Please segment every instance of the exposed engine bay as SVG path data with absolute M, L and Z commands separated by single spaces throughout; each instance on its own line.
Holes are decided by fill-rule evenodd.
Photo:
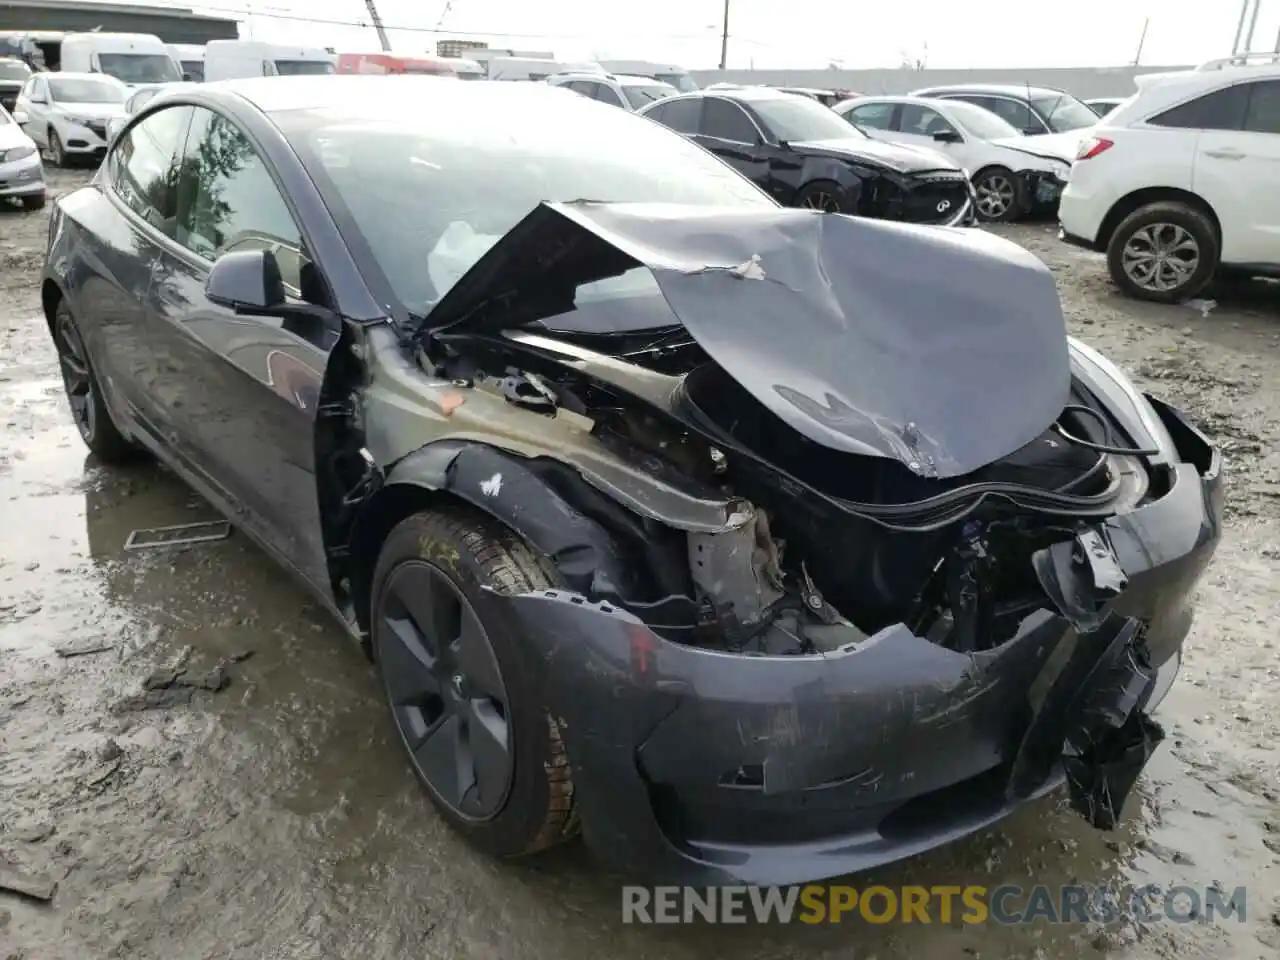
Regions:
M 427 372 L 504 398 L 510 405 L 546 416 L 584 418 L 593 436 L 615 454 L 661 477 L 713 493 L 731 506 L 725 533 L 699 533 L 665 529 L 620 510 L 575 500 L 633 558 L 625 566 L 629 576 L 571 585 L 588 596 L 630 609 L 667 638 L 740 652 L 778 655 L 821 653 L 857 644 L 887 625 L 900 622 L 948 649 L 975 652 L 1008 640 L 1025 614 L 1047 602 L 1030 558 L 1039 550 L 1074 538 L 1080 524 L 1138 505 L 1149 488 L 1141 450 L 1126 441 L 1102 405 L 1079 383 L 1057 421 L 1022 449 L 963 477 L 924 478 L 897 460 L 838 452 L 806 438 L 766 409 L 678 327 L 634 339 L 565 335 L 468 338 L 466 354 L 445 353 Z M 579 368 L 588 346 L 675 379 L 669 412 Z M 547 463 L 537 468 L 562 489 L 574 485 L 562 465 Z M 577 347 L 572 356 L 556 355 L 556 339 Z

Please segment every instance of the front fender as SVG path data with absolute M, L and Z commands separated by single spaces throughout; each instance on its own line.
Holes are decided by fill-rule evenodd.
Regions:
M 804 160 L 797 183 L 797 192 L 809 183 L 820 180 L 832 181 L 838 184 L 851 202 L 849 209 L 856 209 L 857 202 L 861 195 L 864 181 L 870 177 L 861 175 L 847 163 L 833 158 L 823 157 L 809 157 Z

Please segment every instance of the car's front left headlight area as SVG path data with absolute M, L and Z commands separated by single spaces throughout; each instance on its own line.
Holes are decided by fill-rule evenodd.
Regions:
M 11 148 L 0 152 L 0 163 L 6 163 L 15 162 L 35 155 L 38 152 L 34 146 L 29 144 Z

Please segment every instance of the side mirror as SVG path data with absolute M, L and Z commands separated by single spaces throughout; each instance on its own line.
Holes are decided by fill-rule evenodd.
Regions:
M 11 115 L 16 124 L 23 125 L 29 121 L 29 116 L 23 111 L 15 110 Z
M 215 261 L 205 284 L 205 294 L 210 301 L 239 313 L 269 315 L 286 304 L 286 295 L 278 263 L 272 252 L 256 249 L 226 252 Z
M 942 143 L 958 143 L 963 142 L 963 138 L 956 130 L 941 130 L 934 133 L 931 137 L 936 141 Z

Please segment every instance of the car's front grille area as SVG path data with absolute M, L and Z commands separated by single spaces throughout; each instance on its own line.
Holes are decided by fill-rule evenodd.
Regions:
M 907 222 L 929 224 L 949 224 L 955 221 L 965 209 L 970 199 L 968 182 L 961 173 L 941 172 L 912 175 L 910 188 L 904 190 L 887 183 L 878 184 L 876 193 L 873 216 Z

